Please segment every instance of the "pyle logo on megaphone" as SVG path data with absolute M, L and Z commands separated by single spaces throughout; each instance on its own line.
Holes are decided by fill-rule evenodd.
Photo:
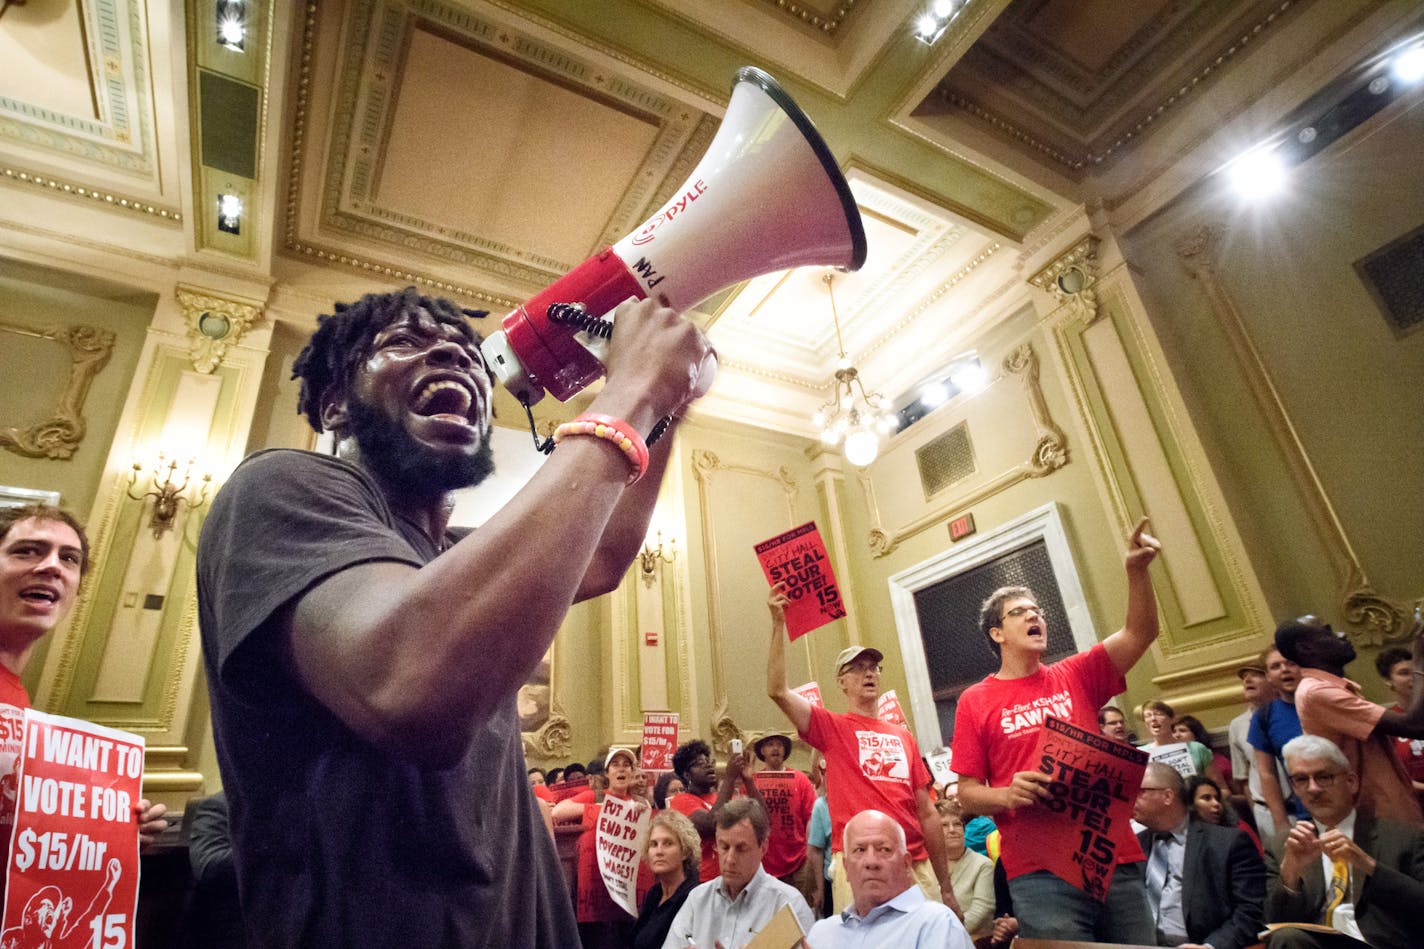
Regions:
M 858 269 L 865 261 L 866 243 L 862 221 L 850 190 L 831 153 L 808 118 L 768 73 L 746 66 L 736 73 L 726 116 L 706 154 L 672 199 L 629 235 L 583 263 L 503 318 L 501 330 L 489 336 L 482 347 L 487 361 L 503 385 L 528 406 L 541 400 L 546 391 L 562 403 L 601 376 L 607 339 L 563 318 L 572 309 L 604 319 L 626 300 L 647 298 L 653 290 L 674 309 L 685 310 L 721 289 L 762 274 L 807 265 Z

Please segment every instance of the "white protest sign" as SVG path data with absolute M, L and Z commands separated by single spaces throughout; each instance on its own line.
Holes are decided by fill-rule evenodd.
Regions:
M 602 803 L 596 830 L 596 853 L 598 869 L 611 899 L 635 918 L 639 912 L 636 890 L 639 867 L 649 831 L 651 808 L 641 801 L 607 795 Z

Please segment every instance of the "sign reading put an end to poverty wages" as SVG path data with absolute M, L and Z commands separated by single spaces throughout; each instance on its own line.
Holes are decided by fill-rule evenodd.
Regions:
M 596 830 L 596 855 L 599 872 L 611 898 L 633 917 L 639 914 L 636 890 L 639 866 L 648 836 L 652 810 L 641 801 L 607 795 L 602 803 Z
M 645 712 L 644 717 L 640 767 L 649 771 L 672 771 L 672 759 L 678 744 L 678 712 Z
M 789 604 L 784 611 L 789 638 L 793 641 L 808 632 L 846 615 L 826 548 L 814 522 L 809 522 L 753 546 L 769 584 L 785 583 Z
M 18 777 L 15 818 L 9 848 L 1 945 L 18 947 L 71 945 L 105 949 L 125 949 L 133 945 L 133 922 L 139 884 L 139 864 L 136 807 L 141 791 L 144 757 L 144 738 L 94 724 L 26 709 Z
M 1056 718 L 1045 718 L 1033 760 L 1035 769 L 1049 776 L 1049 798 L 1014 812 L 1014 821 L 1022 827 L 1022 839 L 1034 841 L 1036 851 L 1052 873 L 1100 901 L 1105 899 L 1117 862 L 1117 841 L 1127 839 L 1136 849 L 1136 841 L 1127 827 L 1147 761 L 1146 753 Z

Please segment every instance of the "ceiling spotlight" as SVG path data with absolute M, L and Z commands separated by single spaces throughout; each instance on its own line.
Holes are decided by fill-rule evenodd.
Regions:
M 217 226 L 219 230 L 233 234 L 240 234 L 241 218 L 243 211 L 243 203 L 240 197 L 234 194 L 225 194 L 218 194 L 218 213 Z
M 918 398 L 921 404 L 927 409 L 933 409 L 945 403 L 950 398 L 950 390 L 943 380 L 936 380 L 925 384 L 920 390 Z
M 952 367 L 950 373 L 950 378 L 953 385 L 963 393 L 972 394 L 982 390 L 988 384 L 988 374 L 976 356 L 961 362 Z
M 915 33 L 918 38 L 927 43 L 932 43 L 941 28 L 939 20 L 932 14 L 924 14 L 916 20 Z
M 1316 139 L 1318 134 L 1317 129 L 1313 126 L 1307 126 L 1299 131 L 1296 136 L 1297 140 L 1302 144 L 1308 144 L 1312 142 Z
M 1371 93 L 1378 96 L 1388 90 L 1390 83 L 1388 76 L 1380 76 L 1375 78 L 1369 83 L 1368 88 Z
M 1424 42 L 1413 46 L 1403 51 L 1395 57 L 1392 66 L 1393 75 L 1402 82 L 1410 85 L 1424 78 Z
M 1253 199 L 1269 197 L 1283 189 L 1287 175 L 1286 163 L 1274 145 L 1255 149 L 1237 158 L 1226 169 L 1231 184 L 1242 197 Z
M 246 32 L 246 10 L 242 0 L 217 0 L 216 5 L 217 27 L 217 41 L 226 48 L 237 53 L 244 52 Z
M 942 20 L 947 20 L 953 16 L 955 5 L 954 0 L 936 0 L 932 7 L 932 14 Z

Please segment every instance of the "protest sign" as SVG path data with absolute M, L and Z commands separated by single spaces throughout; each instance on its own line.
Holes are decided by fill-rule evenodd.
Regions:
M 136 806 L 140 796 L 144 759 L 143 737 L 70 718 L 48 715 L 28 708 L 24 714 L 23 746 L 18 769 L 18 794 L 6 879 L 5 904 L 0 945 L 36 946 L 77 944 L 102 949 L 123 949 L 133 944 L 139 870 Z M 39 908 L 47 903 L 53 915 L 47 920 Z
M 755 545 L 754 551 L 770 584 L 786 583 L 786 594 L 790 601 L 784 610 L 789 638 L 793 641 L 808 632 L 846 615 L 825 546 L 814 523 L 810 522 Z
M 1037 771 L 1050 776 L 1049 799 L 1014 811 L 1014 819 L 1021 827 L 1022 839 L 1034 841 L 1037 854 L 1047 869 L 1100 901 L 1105 899 L 1117 862 L 1119 841 L 1132 838 L 1129 824 L 1133 804 L 1148 759 L 1144 752 L 1053 717 L 1045 718 L 1034 757 Z
M 801 696 L 814 706 L 820 707 L 824 707 L 824 703 L 818 683 L 813 681 L 797 687 L 790 691 Z
M 643 802 L 609 795 L 604 798 L 599 815 L 596 832 L 596 855 L 600 874 L 611 898 L 631 915 L 636 917 L 639 912 L 636 890 L 639 866 L 648 836 L 652 810 Z
M 894 690 L 888 690 L 881 694 L 877 702 L 877 717 L 882 721 L 908 728 L 908 722 L 902 707 Z
M 1179 742 L 1161 745 L 1148 752 L 1149 760 L 1163 763 L 1171 767 L 1185 778 L 1191 778 L 1198 773 L 1187 743 Z
M 0 703 L 0 839 L 7 842 L 11 839 L 19 787 L 17 770 L 21 753 L 25 710 L 11 705 Z
M 548 791 L 555 803 L 572 798 L 589 789 L 589 781 L 584 774 L 569 780 L 557 782 L 548 786 Z
M 672 759 L 678 744 L 678 712 L 645 712 L 641 748 L 641 766 L 644 770 L 655 771 L 668 771 L 672 769 Z
M 935 782 L 940 785 L 946 785 L 957 782 L 957 776 L 951 768 L 952 757 L 950 749 L 940 748 L 926 755 Z

